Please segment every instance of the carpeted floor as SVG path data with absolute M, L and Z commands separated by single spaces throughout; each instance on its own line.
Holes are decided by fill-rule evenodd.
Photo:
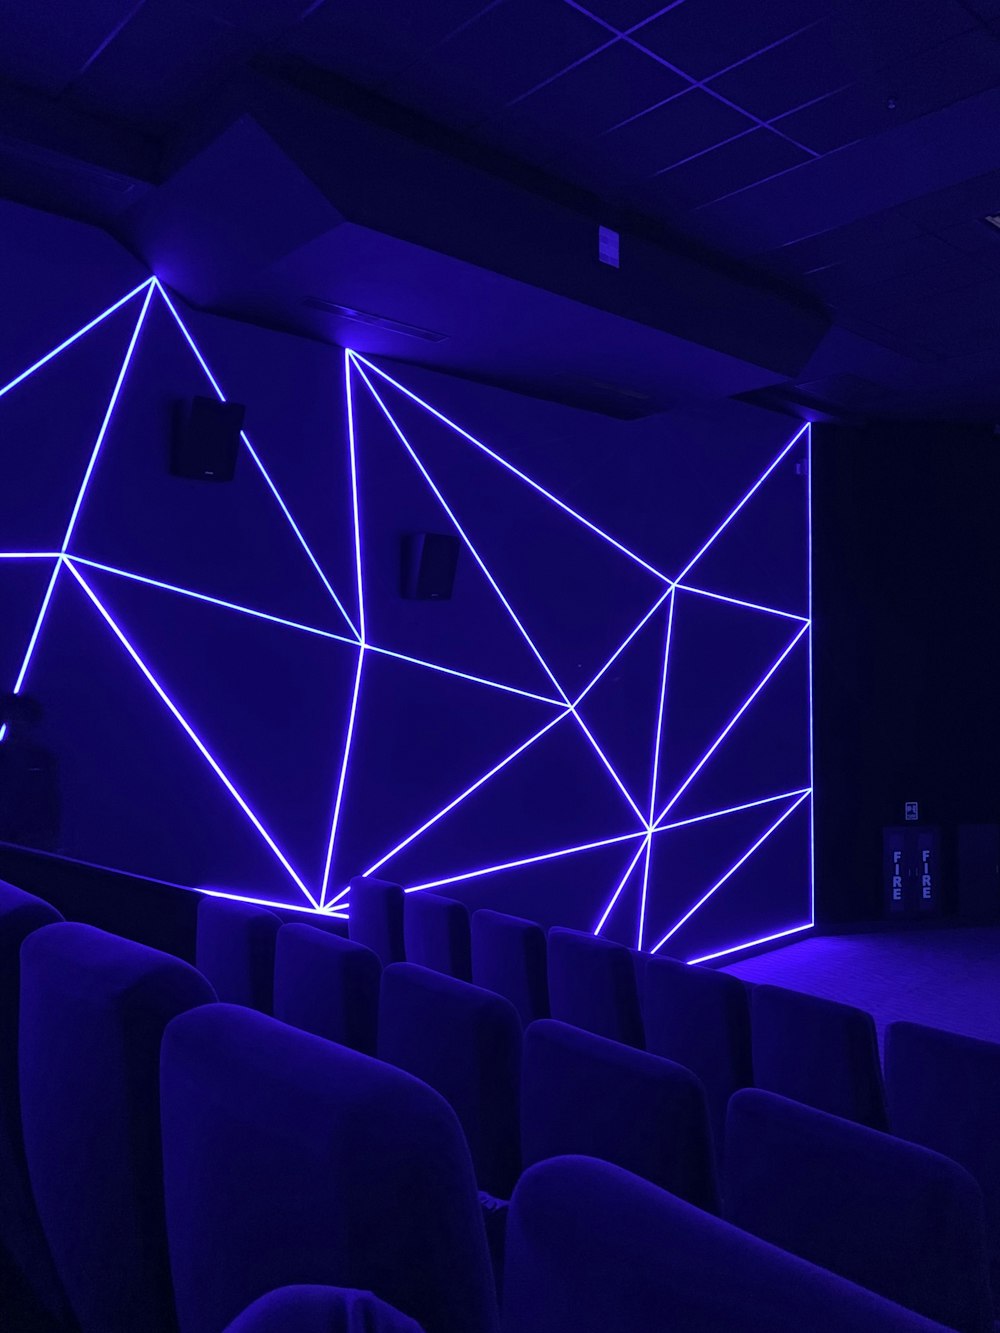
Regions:
M 870 1011 L 875 1017 L 881 1043 L 884 1026 L 893 1020 L 905 1019 L 1000 1042 L 1000 927 L 943 927 L 909 932 L 810 938 L 770 953 L 728 966 L 725 970 L 752 982 L 775 984 L 850 1003 Z

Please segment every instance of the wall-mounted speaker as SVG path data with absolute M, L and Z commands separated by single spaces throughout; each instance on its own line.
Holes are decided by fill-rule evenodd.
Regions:
M 234 475 L 245 411 L 244 404 L 197 396 L 190 401 L 184 400 L 176 405 L 171 455 L 171 471 L 174 476 L 209 481 L 231 481 Z
M 401 594 L 404 598 L 444 600 L 451 598 L 459 553 L 459 538 L 451 534 L 417 533 L 403 537 L 401 552 Z

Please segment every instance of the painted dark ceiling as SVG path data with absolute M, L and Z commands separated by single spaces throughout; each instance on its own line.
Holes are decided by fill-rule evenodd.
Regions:
M 131 240 L 129 218 L 148 214 L 149 200 L 221 127 L 220 90 L 258 78 L 307 92 L 309 98 L 399 127 L 410 114 L 410 134 L 514 184 L 622 227 L 624 272 L 632 234 L 697 260 L 787 306 L 790 321 L 820 317 L 801 337 L 800 355 L 761 355 L 768 383 L 729 386 L 801 404 L 866 413 L 1000 418 L 1000 234 L 982 220 L 1000 209 L 1000 0 L 601 0 L 242 0 L 8 0 L 0 6 L 0 193 L 99 221 Z M 720 330 L 727 319 L 753 324 L 749 310 L 713 291 L 706 302 Z M 421 359 L 449 364 L 444 345 Z M 731 355 L 722 334 L 701 340 Z

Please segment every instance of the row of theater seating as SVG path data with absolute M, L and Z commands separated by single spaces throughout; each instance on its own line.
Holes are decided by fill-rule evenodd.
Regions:
M 718 1217 L 704 1093 L 692 1074 L 660 1058 L 556 1021 L 532 1021 L 507 1071 L 536 1088 L 536 1109 L 522 1108 L 522 1126 L 538 1135 L 525 1160 L 568 1151 L 581 1132 L 588 1155 L 541 1159 L 519 1176 L 508 1211 L 479 1193 L 475 1169 L 486 1159 L 463 1072 L 493 1077 L 477 1053 L 481 1015 L 517 1042 L 522 1027 L 512 1004 L 480 987 L 414 965 L 373 963 L 362 946 L 306 925 L 274 926 L 250 907 L 205 900 L 199 923 L 198 962 L 227 988 L 256 978 L 258 1007 L 307 1000 L 328 1024 L 352 993 L 357 969 L 374 979 L 378 1005 L 365 1038 L 382 1060 L 239 1004 L 217 1003 L 211 983 L 186 963 L 85 926 L 64 924 L 47 904 L 0 884 L 0 1237 L 27 1289 L 49 1309 L 44 1328 L 99 1333 L 224 1333 L 313 1333 L 424 1329 L 426 1333 L 495 1333 L 499 1320 L 486 1226 L 492 1212 L 506 1223 L 502 1316 L 503 1333 L 583 1333 L 622 1329 L 926 1329 L 938 1326 L 747 1234 Z M 878 1231 L 861 1204 L 888 1220 L 881 1194 L 890 1192 L 904 1235 L 891 1237 L 896 1273 L 850 1275 L 955 1328 L 986 1329 L 989 1319 L 979 1188 L 953 1163 L 883 1135 L 759 1092 L 745 1091 L 731 1104 L 723 1208 L 750 1230 L 791 1230 L 775 1182 L 815 1162 L 797 1207 L 837 1189 L 842 1227 Z M 659 1156 L 675 1174 L 694 1165 L 699 1207 L 615 1165 L 616 1155 L 639 1147 L 640 1167 Z M 663 1124 L 700 1133 L 703 1152 L 679 1151 Z M 332 1287 L 370 1290 L 404 1314 Z M 424 1079 L 406 1072 L 407 1053 L 430 1063 Z M 899 1261 L 908 1242 L 924 1290 Z M 807 1247 L 826 1244 L 823 1226 L 812 1225 Z M 800 1237 L 772 1236 L 788 1250 L 804 1249 Z M 873 1172 L 866 1200 L 857 1196 L 866 1169 Z M 293 966 L 313 956 L 310 982 Z M 674 1190 L 696 1197 L 694 1185 L 673 1179 Z M 436 1039 L 452 1056 L 433 1063 Z M 821 1253 L 808 1256 L 834 1270 L 839 1264 Z M 431 1085 L 452 1079 L 446 1099 Z M 481 1120 L 489 1098 L 477 1092 Z

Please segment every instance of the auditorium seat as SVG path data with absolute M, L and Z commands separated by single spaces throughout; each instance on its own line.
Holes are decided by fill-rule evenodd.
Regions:
M 289 1284 L 323 1284 L 368 1290 L 417 1321 L 429 1333 L 496 1333 L 496 1300 L 472 1164 L 458 1118 L 438 1093 L 400 1070 L 242 1007 L 216 1004 L 180 1016 L 168 1026 L 163 1042 L 161 1094 L 167 1227 L 180 1333 L 218 1333 L 255 1299 Z
M 622 945 L 583 932 L 554 927 L 548 934 L 548 979 L 551 1017 L 631 1046 L 643 1048 L 644 1039 L 634 965 L 630 951 Z
M 332 1287 L 300 1285 L 285 1287 L 260 1298 L 227 1327 L 225 1333 L 423 1333 L 419 1325 L 367 1292 Z
M 695 1075 L 674 1063 L 554 1020 L 540 1020 L 526 1028 L 522 1072 L 522 1147 L 524 1166 L 555 1156 L 584 1155 L 614 1163 L 709 1211 L 719 1210 L 714 1157 L 704 1089 Z
M 472 978 L 469 910 L 463 903 L 427 892 L 405 894 L 404 913 L 404 941 L 406 961 L 469 982 Z
M 68 1310 L 38 1216 L 29 1180 L 23 1140 L 18 1067 L 19 1041 L 20 955 L 23 942 L 35 931 L 62 921 L 61 914 L 44 901 L 0 880 L 0 1250 L 10 1271 L 0 1281 L 0 1326 L 12 1326 L 15 1319 L 54 1317 L 64 1316 Z
M 521 1025 L 513 1006 L 501 996 L 436 972 L 407 963 L 392 965 L 383 972 L 379 1016 L 378 1057 L 431 1085 L 452 1106 L 466 1135 L 480 1189 L 497 1198 L 509 1199 L 520 1168 L 518 1116 L 522 1037 Z
M 82 1333 L 170 1333 L 175 1327 L 164 1221 L 159 1110 L 159 1063 L 162 1032 L 174 1015 L 215 1000 L 210 984 L 192 967 L 170 955 L 81 924 L 51 924 L 26 938 L 21 957 L 20 1060 L 25 1151 L 37 1207 L 60 1277 Z
M 384 967 L 405 960 L 404 923 L 404 893 L 401 885 L 371 877 L 357 877 L 351 880 L 350 889 L 348 934 L 350 939 L 371 949 L 380 959 Z
M 885 1035 L 885 1065 L 890 1124 L 893 1134 L 938 1152 L 960 1163 L 978 1182 L 983 1192 L 994 1296 L 1000 1304 L 1000 1045 L 908 1022 L 889 1023 Z
M 961 1333 L 987 1333 L 993 1327 L 982 1195 L 974 1179 L 958 1164 L 934 1152 L 772 1094 L 752 1089 L 735 1093 L 728 1110 L 726 1162 L 726 1216 L 731 1222 L 763 1239 Z
M 281 924 L 280 918 L 268 909 L 238 900 L 204 895 L 198 907 L 196 942 L 196 964 L 223 1002 L 244 1005 L 268 1013 L 272 1011 L 275 943 Z
M 504 996 L 514 1005 L 524 1025 L 549 1016 L 546 946 L 545 932 L 540 925 L 523 919 L 487 909 L 480 909 L 473 914 L 471 925 L 472 980 L 477 985 Z
M 372 951 L 354 942 L 315 928 L 310 924 L 286 924 L 278 932 L 275 956 L 274 993 L 274 1016 L 284 1022 L 369 1055 L 375 1055 L 381 963 Z
M 565 1157 L 537 1164 L 523 1173 L 510 1206 L 502 1333 L 712 1333 L 942 1333 L 942 1327 L 759 1240 L 615 1166 L 587 1158 Z
M 868 1012 L 842 1003 L 771 985 L 754 986 L 751 995 L 752 1057 L 755 1086 L 878 1130 L 887 1128 L 883 1083 L 874 1020 Z
M 751 1046 L 750 1000 L 746 985 L 736 977 L 708 968 L 687 965 L 674 959 L 654 956 L 647 959 L 644 974 L 643 1014 L 647 1050 L 684 1066 L 697 1074 L 705 1088 L 717 1151 L 723 1151 L 726 1110 L 730 1096 L 740 1088 L 754 1085 Z

